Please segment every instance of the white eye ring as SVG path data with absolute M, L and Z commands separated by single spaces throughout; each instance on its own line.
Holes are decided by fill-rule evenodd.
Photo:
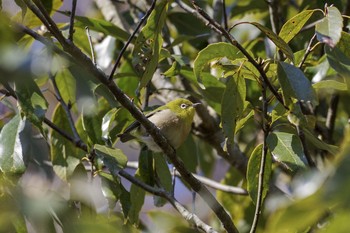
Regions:
M 187 104 L 182 103 L 182 104 L 179 106 L 183 109 L 187 108 Z

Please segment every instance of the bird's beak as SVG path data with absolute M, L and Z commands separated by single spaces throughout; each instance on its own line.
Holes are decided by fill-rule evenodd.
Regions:
M 192 106 L 195 107 L 199 105 L 201 105 L 201 103 L 193 103 Z

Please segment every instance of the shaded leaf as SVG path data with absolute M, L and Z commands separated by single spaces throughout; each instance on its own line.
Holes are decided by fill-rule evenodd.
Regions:
M 341 34 L 343 26 L 343 21 L 342 16 L 338 9 L 336 7 L 332 6 L 326 8 L 326 16 L 318 23 L 317 23 L 315 27 L 317 38 L 320 42 L 324 43 L 331 47 L 335 47 L 336 45 L 339 41 L 341 37 Z
M 245 81 L 243 77 L 239 75 L 234 75 L 233 77 L 229 77 L 227 81 L 225 91 L 223 95 L 222 104 L 221 121 L 222 127 L 227 138 L 229 143 L 233 144 L 237 121 L 241 118 L 244 109 L 244 105 L 246 96 L 246 90 Z
M 254 150 L 249 158 L 247 170 L 247 188 L 250 196 L 253 202 L 256 204 L 258 193 L 259 177 L 261 164 L 261 160 L 263 155 L 263 144 L 259 144 Z M 264 200 L 268 191 L 269 187 L 269 182 L 272 170 L 272 160 L 271 155 L 272 154 L 268 153 L 266 155 L 264 172 L 263 181 L 262 200 Z
M 145 190 L 139 187 L 134 184 L 132 184 L 130 190 L 130 201 L 131 205 L 128 214 L 128 219 L 132 225 L 138 226 L 139 222 L 139 214 L 144 203 L 146 193 Z M 135 178 L 137 179 L 141 179 L 141 177 L 137 170 L 135 174 Z
M 162 0 L 156 6 L 149 17 L 146 24 L 142 29 L 140 33 L 135 42 L 135 46 L 133 52 L 133 58 L 132 62 L 134 67 L 137 72 L 141 77 L 139 88 L 145 87 L 152 78 L 155 71 L 157 67 L 161 50 L 163 40 L 161 34 L 162 29 L 165 22 L 168 6 L 168 1 Z
M 204 85 L 204 84 L 202 80 L 202 71 L 207 64 L 212 61 L 221 59 L 222 58 L 226 58 L 230 60 L 234 60 L 238 58 L 242 57 L 242 55 L 237 48 L 230 44 L 229 43 L 219 42 L 220 43 L 211 44 L 199 52 L 194 62 L 193 73 L 194 71 L 195 77 L 200 87 L 204 89 L 211 86 Z
M 199 154 L 198 147 L 196 144 L 192 135 L 189 135 L 186 140 L 177 150 L 177 156 L 179 156 L 184 163 L 186 168 L 191 172 L 195 173 L 198 165 L 198 156 L 202 156 L 202 154 Z
M 348 48 L 350 41 L 350 36 L 347 32 L 343 32 L 342 31 L 340 40 L 337 45 L 333 48 L 329 47 L 330 46 L 325 46 L 325 50 L 329 64 L 332 68 L 346 78 L 350 77 L 349 76 L 350 70 L 350 53 Z
M 299 138 L 293 134 L 282 132 L 273 132 L 268 135 L 267 139 L 267 143 L 270 151 L 274 157 L 276 161 L 277 161 L 294 174 L 301 169 L 305 169 L 306 167 L 305 163 L 302 161 L 306 161 L 305 154 L 304 154 L 302 145 Z
M 305 10 L 294 16 L 285 23 L 282 27 L 279 33 L 279 37 L 287 43 L 294 38 L 295 35 L 298 34 L 305 24 L 313 14 L 316 11 L 314 10 Z
M 48 104 L 45 98 L 41 92 L 39 88 L 32 78 L 27 76 L 27 77 L 22 78 L 15 81 L 15 89 L 18 100 L 22 113 L 35 125 L 40 129 L 42 129 L 42 122 L 45 116 L 46 111 L 48 106 Z
M 292 99 L 296 99 L 300 101 L 302 100 L 306 102 L 306 101 L 310 101 L 314 106 L 317 105 L 317 100 L 315 94 L 313 90 L 310 82 L 299 68 L 284 62 L 279 62 L 277 70 L 279 83 L 280 82 L 284 100 L 287 105 L 292 104 Z
M 96 112 L 92 113 L 92 112 L 85 113 L 85 107 L 83 110 L 82 117 L 83 128 L 86 133 L 91 141 L 92 144 L 97 143 L 103 143 L 102 136 L 102 126 L 101 128 L 102 123 L 100 118 L 99 117 Z M 87 106 L 86 108 L 90 108 L 90 106 Z
M 339 152 L 339 148 L 336 146 L 328 144 L 323 141 L 322 141 L 311 132 L 310 131 L 309 129 L 305 128 L 303 128 L 306 139 L 316 147 L 322 150 L 325 150 L 329 152 L 334 155 L 335 155 Z
M 80 158 L 83 156 L 78 157 L 77 150 L 72 142 L 71 142 L 64 137 L 58 132 L 52 129 L 50 140 L 51 159 L 54 170 L 59 177 L 63 180 L 67 180 L 71 176 L 74 171 L 76 167 L 80 162 Z M 52 116 L 52 121 L 57 127 L 72 136 L 72 131 L 65 112 L 62 106 L 58 104 L 55 109 Z

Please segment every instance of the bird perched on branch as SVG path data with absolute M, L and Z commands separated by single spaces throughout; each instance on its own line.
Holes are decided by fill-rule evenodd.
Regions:
M 175 149 L 179 148 L 180 146 L 185 140 L 190 132 L 195 112 L 195 107 L 201 103 L 193 103 L 189 100 L 181 98 L 174 100 L 169 102 L 165 105 L 159 107 L 148 114 L 146 116 L 149 120 L 159 128 L 161 132 L 167 139 L 171 146 Z M 118 135 L 123 143 L 124 142 L 134 139 L 137 139 L 141 141 L 146 144 L 149 149 L 155 152 L 161 152 L 161 149 L 152 138 L 141 125 L 139 122 L 135 121 L 129 126 L 126 129 L 122 134 Z

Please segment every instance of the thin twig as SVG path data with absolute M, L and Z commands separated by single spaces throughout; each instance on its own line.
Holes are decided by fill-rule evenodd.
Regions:
M 316 38 L 316 34 L 314 34 L 312 38 L 310 40 L 304 55 L 301 61 L 298 66 L 299 69 L 301 69 L 306 60 L 308 56 L 312 51 L 313 49 L 312 45 Z
M 229 26 L 228 28 L 228 21 L 226 9 L 226 2 L 225 0 L 221 0 L 223 1 L 223 16 L 224 26 L 225 30 L 228 30 Z
M 232 186 L 222 184 L 213 180 L 199 175 L 193 174 L 193 176 L 197 178 L 200 181 L 207 186 L 212 188 L 218 190 L 229 193 L 240 195 L 248 195 L 248 194 L 247 190 L 243 189 L 243 188 Z M 138 162 L 130 162 L 130 160 L 127 164 L 127 167 L 130 168 L 137 169 L 138 167 Z M 181 177 L 181 174 L 174 169 L 172 173 L 174 177 L 176 176 Z
M 126 43 L 125 43 L 118 56 L 110 74 L 108 80 L 109 78 L 109 81 L 113 80 L 114 73 L 115 73 L 118 66 L 120 62 L 122 57 L 126 50 L 129 45 L 134 38 L 136 34 L 142 25 L 147 19 L 151 13 L 154 9 L 156 4 L 156 0 L 153 0 L 153 1 L 150 7 L 146 13 L 141 19 L 134 31 L 128 39 Z
M 289 110 L 289 107 L 285 105 L 285 104 L 282 97 L 272 85 L 269 80 L 262 66 L 259 64 L 257 62 L 239 42 L 226 30 L 219 24 L 212 19 L 203 9 L 196 4 L 196 1 L 192 1 L 192 4 L 198 13 L 200 17 L 199 18 L 208 22 L 207 25 L 218 33 L 222 35 L 234 46 L 239 49 L 242 53 L 248 60 L 258 71 L 260 74 L 262 79 L 261 81 L 265 83 L 269 89 L 274 95 L 279 102 L 283 105 L 286 110 Z
M 261 157 L 259 173 L 258 180 L 258 187 L 256 205 L 254 217 L 250 231 L 250 233 L 252 233 L 256 232 L 257 227 L 261 213 L 263 198 L 264 178 L 266 159 L 268 147 L 267 144 L 267 137 L 269 133 L 270 129 L 269 123 L 268 120 L 268 103 L 266 93 L 266 83 L 262 83 L 262 108 L 263 120 L 262 118 L 263 124 L 263 131 L 264 135 L 263 148 Z
M 88 26 L 85 27 L 85 28 L 89 44 L 91 52 L 91 58 L 94 65 L 96 66 L 96 62 L 95 57 L 93 45 L 90 33 Z
M 202 183 L 195 178 L 185 167 L 184 163 L 176 157 L 176 152 L 170 145 L 165 137 L 161 133 L 159 129 L 151 122 L 143 114 L 133 103 L 129 97 L 111 80 L 109 80 L 103 72 L 95 66 L 89 58 L 78 48 L 73 44 L 66 40 L 61 44 L 63 49 L 73 57 L 75 61 L 83 67 L 111 91 L 117 101 L 128 111 L 129 111 L 134 118 L 141 123 L 141 124 L 152 137 L 154 140 L 160 147 L 180 173 L 182 177 L 204 200 L 213 211 L 228 232 L 239 232 L 233 223 L 231 218 L 222 206 Z M 41 37 L 32 31 L 31 34 L 35 34 L 35 37 Z
M 57 100 L 59 101 L 65 112 L 71 129 L 73 133 L 74 138 L 74 142 L 79 141 L 81 141 L 80 137 L 75 126 L 75 124 L 71 113 L 70 108 L 67 103 L 63 100 L 61 93 L 58 87 L 54 76 L 53 76 L 50 72 L 49 77 L 52 82 L 55 92 Z
M 74 26 L 74 21 L 76 10 L 77 0 L 72 0 L 72 5 L 70 18 L 69 33 L 68 39 L 72 42 L 73 42 Z

